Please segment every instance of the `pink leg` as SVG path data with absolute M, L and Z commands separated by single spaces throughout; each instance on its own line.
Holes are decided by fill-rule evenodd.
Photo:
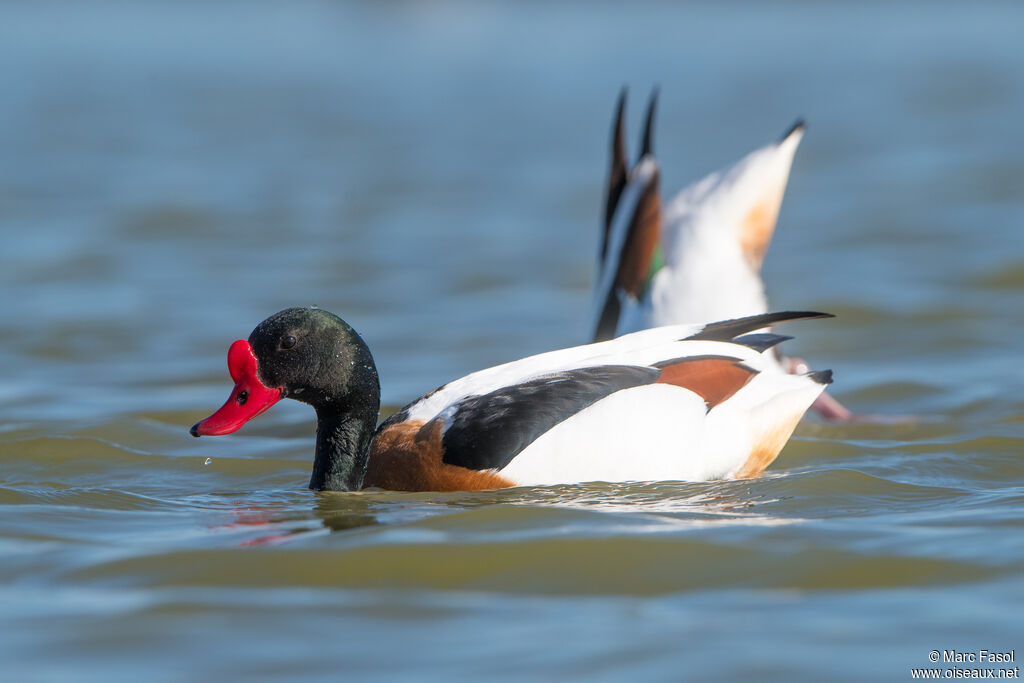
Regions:
M 830 395 L 823 392 L 815 401 L 810 408 L 818 413 L 822 418 L 828 420 L 845 422 L 850 421 L 856 417 L 850 410 L 846 408 Z

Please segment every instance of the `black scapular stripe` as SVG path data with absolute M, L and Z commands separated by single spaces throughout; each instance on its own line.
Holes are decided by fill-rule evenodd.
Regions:
M 646 367 L 606 365 L 553 373 L 486 394 L 467 397 L 458 403 L 442 440 L 444 462 L 476 470 L 503 468 L 519 453 L 548 430 L 601 399 L 617 391 L 654 382 L 661 375 L 661 370 Z

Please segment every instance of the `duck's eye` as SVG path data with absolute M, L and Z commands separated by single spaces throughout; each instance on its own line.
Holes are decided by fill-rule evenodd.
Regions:
M 282 338 L 280 344 L 280 348 L 285 350 L 290 349 L 295 346 L 296 340 L 294 336 L 289 335 Z

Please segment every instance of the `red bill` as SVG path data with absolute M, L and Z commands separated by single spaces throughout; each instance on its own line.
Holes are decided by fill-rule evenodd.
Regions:
M 249 343 L 244 340 L 237 340 L 231 346 L 228 353 L 228 368 L 235 385 L 230 396 L 223 406 L 210 416 L 194 425 L 190 431 L 193 436 L 232 434 L 248 421 L 261 414 L 282 398 L 284 389 L 267 387 L 259 380 L 257 372 L 258 362 Z

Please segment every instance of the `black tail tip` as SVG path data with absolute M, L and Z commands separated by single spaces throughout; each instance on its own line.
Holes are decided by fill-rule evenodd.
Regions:
M 801 117 L 796 120 L 790 127 L 780 138 L 780 143 L 783 142 L 797 132 L 803 132 L 806 128 L 806 121 Z
M 657 108 L 659 92 L 659 87 L 655 86 L 652 90 L 648 103 L 646 118 L 641 148 L 640 159 L 645 156 L 653 154 L 653 129 L 655 113 Z
M 616 100 L 615 113 L 615 120 L 617 125 L 621 125 L 628 95 L 628 89 L 626 85 L 623 85 Z
M 813 381 L 819 384 L 826 385 L 833 383 L 833 372 L 830 368 L 825 370 L 815 371 L 807 373 L 805 376 L 809 378 Z

